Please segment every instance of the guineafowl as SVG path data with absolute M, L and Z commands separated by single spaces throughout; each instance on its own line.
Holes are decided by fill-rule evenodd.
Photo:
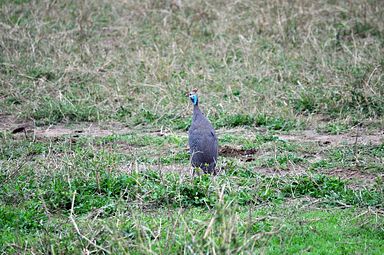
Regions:
M 193 168 L 199 167 L 206 173 L 216 174 L 215 168 L 218 154 L 218 141 L 213 127 L 207 118 L 203 114 L 199 109 L 198 102 L 197 89 L 193 89 L 189 94 L 189 97 L 192 102 L 194 107 L 193 112 L 192 123 L 189 129 L 189 142 L 191 157 L 191 163 Z

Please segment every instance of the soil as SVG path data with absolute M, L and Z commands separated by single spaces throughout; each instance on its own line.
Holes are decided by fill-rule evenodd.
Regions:
M 228 146 L 224 146 L 219 148 L 219 155 L 226 157 L 240 157 L 241 160 L 247 162 L 255 160 L 256 159 L 252 156 L 258 152 L 258 150 L 253 148 L 254 149 L 246 149 L 236 148 Z
M 367 134 L 363 130 L 359 132 L 351 132 L 343 134 L 334 135 L 326 134 L 319 134 L 313 130 L 303 130 L 300 134 L 278 135 L 279 138 L 283 140 L 293 141 L 300 142 L 317 142 L 320 146 L 337 145 L 344 144 L 348 145 L 357 143 L 362 144 L 379 144 L 384 142 L 384 130 L 376 131 L 375 133 Z
M 233 157 L 236 156 L 247 156 L 251 155 L 256 154 L 257 150 L 255 149 L 241 149 L 235 148 L 228 146 L 222 146 L 224 147 L 220 147 L 219 152 L 220 155 L 225 156 Z
M 22 122 L 14 117 L 6 115 L 0 115 L 0 132 L 9 132 L 16 138 L 18 137 L 22 139 L 26 136 L 32 136 L 38 139 L 47 139 L 58 138 L 62 136 L 69 136 L 73 137 L 84 136 L 102 137 L 117 134 L 126 134 L 133 130 L 119 123 L 80 123 L 74 124 L 69 127 L 62 124 L 45 127 L 35 127 L 32 122 Z M 353 133 L 348 133 L 336 135 L 323 134 L 319 134 L 313 130 L 306 130 L 299 133 L 277 135 L 280 139 L 285 140 L 299 142 L 315 142 L 322 146 L 352 145 L 356 143 L 363 144 L 379 144 L 384 142 L 384 130 L 377 131 L 373 133 L 367 134 L 363 130 L 359 134 Z M 374 174 L 364 173 L 358 170 L 348 169 L 333 169 L 321 171 L 321 173 L 342 178 L 342 179 L 351 180 L 351 185 L 358 186 L 374 184 L 376 178 L 383 178 L 383 175 L 379 176 Z M 244 149 L 227 146 L 219 147 L 219 155 L 226 157 L 236 157 L 246 162 L 255 160 L 255 155 L 261 152 L 256 149 Z M 143 171 L 146 169 L 161 169 L 161 172 L 177 172 L 185 174 L 190 172 L 189 167 L 178 165 L 159 166 L 137 165 L 121 166 L 121 171 Z M 262 174 L 267 175 L 290 176 L 307 174 L 304 169 L 278 170 L 270 168 L 258 168 L 254 170 Z M 118 146 L 124 151 L 130 151 L 135 148 L 128 144 L 122 144 Z M 149 131 L 155 135 L 162 136 L 167 134 L 164 130 Z M 356 182 L 352 180 L 360 180 Z
M 33 127 L 33 125 L 24 123 L 17 125 L 10 125 L 5 128 L 4 124 L 0 125 L 0 132 L 5 131 L 10 131 L 13 135 L 24 134 L 24 133 L 28 136 L 33 136 L 37 138 L 56 138 L 64 136 L 85 136 L 102 137 L 111 135 L 116 134 L 123 134 L 127 133 L 132 129 L 122 126 L 118 126 L 116 130 L 113 125 L 106 128 L 102 126 L 96 124 L 90 123 L 84 123 L 72 126 L 73 127 L 67 127 L 63 125 L 59 125 L 44 127 Z
M 61 124 L 42 127 L 35 127 L 32 121 L 21 121 L 14 117 L 9 115 L 0 115 L 0 132 L 8 131 L 15 134 L 22 133 L 33 134 L 37 137 L 44 137 L 49 138 L 58 137 L 66 135 L 79 135 L 101 137 L 116 134 L 122 134 L 130 132 L 132 129 L 123 125 L 124 124 L 113 122 L 95 124 L 97 123 L 78 123 L 70 126 Z M 353 144 L 357 143 L 362 144 L 379 144 L 384 142 L 384 130 L 380 130 L 369 134 L 364 130 L 358 132 L 352 132 L 336 135 L 324 134 L 320 134 L 313 130 L 304 130 L 299 133 L 291 134 L 283 134 L 277 135 L 280 139 L 284 140 L 300 142 L 316 142 L 322 146 L 345 144 Z M 235 149 L 224 147 L 221 151 L 223 155 L 228 156 L 250 155 L 256 153 L 256 151 L 248 150 Z M 155 130 L 151 132 L 161 136 L 165 135 L 165 131 L 161 130 Z M 243 130 L 237 130 L 240 132 Z

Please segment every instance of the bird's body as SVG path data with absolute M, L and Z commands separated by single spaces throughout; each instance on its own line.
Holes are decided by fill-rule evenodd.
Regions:
M 189 142 L 191 157 L 191 163 L 193 167 L 200 167 L 204 173 L 211 173 L 216 174 L 215 168 L 218 154 L 218 141 L 213 127 L 207 118 L 203 114 L 199 109 L 197 95 L 190 93 L 191 100 L 194 105 L 192 123 L 189 129 Z

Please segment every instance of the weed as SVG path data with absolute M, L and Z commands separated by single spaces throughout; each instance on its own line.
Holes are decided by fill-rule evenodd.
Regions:
M 345 132 L 349 131 L 350 127 L 349 125 L 345 123 L 335 122 L 328 122 L 323 126 L 318 128 L 318 132 L 319 131 L 322 133 L 328 133 L 333 135 L 337 135 L 343 133 L 347 133 Z
M 359 145 L 354 147 L 346 146 L 341 147 L 332 149 L 327 152 L 327 156 L 323 159 L 313 163 L 311 166 L 312 169 L 319 169 L 342 168 L 357 168 L 366 172 L 382 172 L 383 168 L 382 166 L 382 162 L 380 159 L 382 156 L 381 147 L 382 149 L 382 144 L 378 145 L 367 145 L 369 146 Z

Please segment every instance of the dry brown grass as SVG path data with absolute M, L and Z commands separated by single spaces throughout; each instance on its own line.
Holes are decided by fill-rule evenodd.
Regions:
M 159 121 L 163 124 L 173 126 L 172 120 L 185 119 L 189 114 L 183 93 L 196 85 L 201 91 L 201 101 L 206 113 L 215 120 L 236 114 L 264 114 L 309 122 L 316 119 L 301 113 L 318 113 L 345 118 L 351 114 L 355 115 L 351 122 L 363 121 L 367 116 L 382 120 L 383 78 L 382 74 L 383 32 L 384 23 L 379 1 L 313 2 L 292 1 L 204 1 L 182 2 L 178 8 L 169 1 L 100 1 L 68 1 L 64 2 L 32 1 L 22 4 L 1 4 L 0 43 L 3 50 L 1 79 L 3 84 L 1 89 L 3 112 L 25 118 L 33 118 L 44 123 L 49 123 L 68 120 L 88 120 L 95 121 L 112 118 L 133 123 Z

